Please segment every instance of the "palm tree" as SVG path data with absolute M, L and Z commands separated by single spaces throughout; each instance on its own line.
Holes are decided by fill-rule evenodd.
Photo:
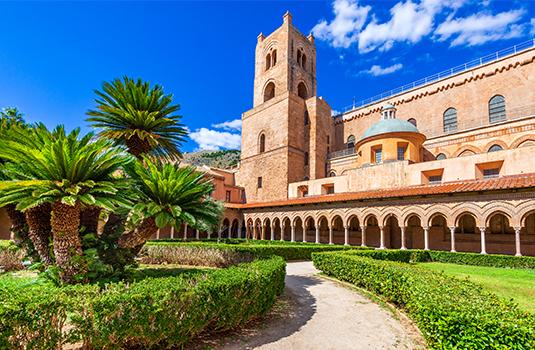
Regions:
M 181 157 L 179 147 L 184 141 L 188 131 L 180 123 L 181 117 L 173 113 L 179 111 L 180 106 L 172 103 L 172 95 L 165 95 L 162 87 L 158 85 L 151 87 L 150 83 L 132 79 L 125 76 L 122 80 L 116 79 L 111 82 L 104 82 L 101 91 L 95 89 L 97 108 L 86 113 L 90 116 L 87 120 L 93 127 L 101 129 L 98 135 L 114 140 L 118 144 L 127 146 L 130 153 L 139 158 L 144 154 L 151 154 L 172 159 L 177 159 Z
M 173 226 L 177 228 L 185 221 L 189 226 L 202 230 L 209 230 L 219 222 L 223 209 L 221 203 L 212 200 L 210 196 L 213 186 L 210 180 L 202 173 L 197 171 L 192 167 L 182 167 L 177 164 L 154 162 L 145 156 L 143 163 L 139 162 L 131 163 L 128 168 L 128 173 L 137 184 L 139 201 L 134 207 L 129 217 L 129 225 L 135 228 L 119 237 L 119 246 L 123 248 L 134 248 L 143 244 L 160 228 L 167 226 Z
M 22 113 L 15 107 L 4 107 L 0 112 L 0 128 L 4 129 L 9 128 L 13 126 L 20 126 L 25 124 Z
M 97 207 L 112 211 L 119 206 L 130 206 L 129 195 L 130 181 L 116 174 L 133 159 L 120 148 L 113 146 L 110 140 L 102 139 L 95 139 L 92 133 L 79 138 L 79 128 L 67 134 L 62 126 L 51 132 L 42 126 L 26 131 L 17 130 L 0 140 L 0 157 L 17 165 L 13 172 L 18 174 L 18 180 L 4 181 L 0 187 L 0 206 L 16 203 L 16 209 L 27 212 L 50 202 L 52 214 L 50 220 L 54 256 L 60 271 L 62 282 L 73 283 L 84 273 L 86 268 L 82 258 L 82 247 L 79 232 L 81 210 L 85 207 Z

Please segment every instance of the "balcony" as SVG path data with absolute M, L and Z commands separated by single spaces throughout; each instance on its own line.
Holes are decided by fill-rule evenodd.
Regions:
M 329 153 L 327 157 L 328 159 L 332 159 L 344 157 L 351 156 L 356 154 L 356 150 L 353 146 L 352 148 L 343 149 L 343 150 L 336 151 Z

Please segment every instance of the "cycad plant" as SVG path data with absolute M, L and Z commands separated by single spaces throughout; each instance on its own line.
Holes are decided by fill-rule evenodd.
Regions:
M 95 89 L 97 108 L 88 111 L 88 120 L 92 126 L 101 130 L 98 135 L 113 140 L 118 144 L 127 146 L 130 153 L 139 158 L 144 154 L 150 154 L 171 159 L 177 159 L 181 156 L 179 148 L 184 141 L 188 131 L 180 123 L 181 116 L 174 114 L 181 108 L 172 102 L 172 95 L 166 94 L 160 85 L 151 86 L 149 82 L 145 82 L 140 79 L 136 80 L 126 77 L 121 79 L 116 79 L 111 82 L 103 83 L 101 91 Z
M 113 211 L 119 206 L 129 206 L 129 180 L 119 174 L 120 170 L 134 159 L 121 149 L 113 146 L 108 139 L 94 139 L 92 132 L 80 138 L 79 128 L 67 134 L 61 126 L 51 132 L 42 126 L 25 132 L 20 130 L 0 140 L 0 157 L 16 165 L 12 168 L 11 181 L 4 181 L 0 187 L 0 205 L 15 204 L 17 209 L 26 213 L 49 204 L 52 210 L 50 221 L 55 262 L 60 269 L 61 279 L 65 282 L 72 282 L 85 271 L 82 255 L 82 246 L 79 233 L 80 213 L 83 207 L 98 207 Z M 39 221 L 43 225 L 47 218 L 41 217 Z M 40 145 L 36 149 L 36 139 Z

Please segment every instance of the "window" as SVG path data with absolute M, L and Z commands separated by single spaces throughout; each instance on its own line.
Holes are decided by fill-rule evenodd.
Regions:
M 330 137 L 331 136 L 327 135 L 327 144 L 330 144 Z
M 258 177 L 257 180 L 257 188 L 262 188 L 263 183 L 262 182 L 262 177 Z
M 322 194 L 334 194 L 335 192 L 335 188 L 333 183 L 329 184 L 326 184 L 322 185 Z
M 264 102 L 265 102 L 271 99 L 275 96 L 275 85 L 273 82 L 269 82 L 266 86 L 264 92 Z
M 304 154 L 304 165 L 307 166 L 309 165 L 309 154 L 310 153 L 306 152 Z
M 302 54 L 302 60 L 301 64 L 302 68 L 306 70 L 306 55 Z
M 301 81 L 298 85 L 298 96 L 304 99 L 306 99 L 308 96 L 307 89 L 304 83 L 302 82 Z
M 304 116 L 304 124 L 305 126 L 309 124 L 309 115 L 308 111 L 305 111 Z
M 438 184 L 442 182 L 442 175 L 436 175 L 432 176 L 429 176 L 429 184 Z
M 397 151 L 397 160 L 401 160 L 399 161 L 405 160 L 405 156 L 406 146 L 398 146 Z
M 355 137 L 354 135 L 350 135 L 347 139 L 347 148 L 350 149 L 354 148 L 355 146 Z
M 436 160 L 442 160 L 447 159 L 447 157 L 444 153 L 440 153 L 436 156 Z
M 488 152 L 494 152 L 503 150 L 503 148 L 499 145 L 495 144 L 491 146 L 488 150 Z
M 374 157 L 373 162 L 377 164 L 381 163 L 382 161 L 382 148 L 375 148 L 377 149 L 373 149 L 373 155 Z
M 335 177 L 336 175 L 337 174 L 333 171 L 332 170 L 329 174 L 329 177 Z
M 272 66 L 275 66 L 277 62 L 277 50 L 274 50 L 272 54 Z
M 266 66 L 265 70 L 268 70 L 271 66 L 271 54 L 268 54 L 266 57 L 265 62 L 266 60 Z
M 492 97 L 489 102 L 489 121 L 490 123 L 494 123 L 503 121 L 507 120 L 506 119 L 505 98 L 504 97 L 500 95 L 495 95 L 497 96 Z
M 449 108 L 444 112 L 443 119 L 443 124 L 444 132 L 449 132 L 456 131 L 457 129 L 457 110 L 454 108 Z
M 264 153 L 265 151 L 265 134 L 262 133 L 260 136 L 259 141 L 259 153 Z
M 301 58 L 302 54 L 300 49 L 298 49 L 297 52 L 297 62 L 300 67 L 301 64 Z
M 231 202 L 231 191 L 227 190 L 226 193 L 226 197 L 225 201 L 227 202 Z
M 483 169 L 483 178 L 485 179 L 490 178 L 494 178 L 499 176 L 500 169 L 498 168 L 491 168 L 489 169 Z
M 409 121 L 408 122 L 412 124 L 416 127 L 417 125 L 417 121 L 415 120 L 417 119 L 411 118 L 407 120 Z

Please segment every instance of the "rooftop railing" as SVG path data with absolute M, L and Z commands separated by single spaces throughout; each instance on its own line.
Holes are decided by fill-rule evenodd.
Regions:
M 351 147 L 353 148 L 348 148 L 341 150 L 329 153 L 327 157 L 329 158 L 327 159 L 332 159 L 342 157 L 344 157 L 356 154 L 356 150 L 355 147 Z
M 510 55 L 535 47 L 535 38 L 516 45 L 479 58 L 465 63 L 449 69 L 423 78 L 402 86 L 366 99 L 356 102 L 349 106 L 342 108 L 342 114 L 355 109 L 363 107 L 405 92 L 430 83 L 458 74 L 501 59 Z

